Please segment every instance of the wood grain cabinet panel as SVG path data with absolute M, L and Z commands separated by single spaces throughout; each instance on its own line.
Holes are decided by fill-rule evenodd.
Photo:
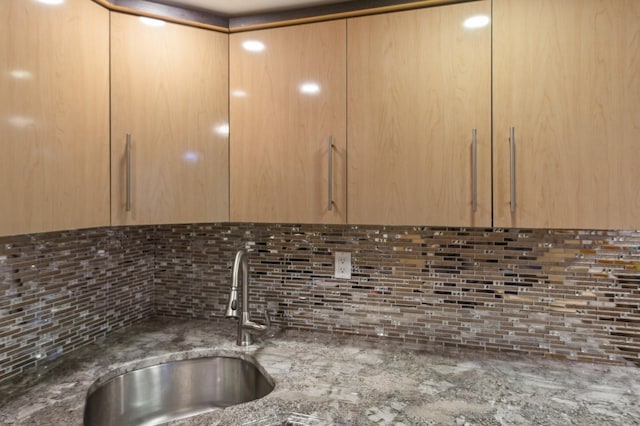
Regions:
M 487 24 L 492 9 L 489 0 L 348 19 L 348 222 L 355 224 L 491 226 L 491 25 L 468 28 L 468 18 L 476 17 L 477 22 Z M 472 141 L 472 129 L 477 129 L 477 205 L 474 210 L 474 187 Z
M 112 225 L 215 222 L 228 220 L 228 39 L 226 34 L 168 23 L 152 26 L 146 25 L 137 17 L 112 12 L 111 29 L 112 199 Z M 130 208 L 127 212 L 127 166 L 126 143 L 127 134 L 131 135 L 130 166 Z
M 323 223 L 346 223 L 346 114 L 346 24 L 344 20 L 233 34 L 230 35 L 230 108 L 231 119 L 230 152 L 230 216 L 232 221 Z M 332 138 L 333 148 L 329 150 L 329 138 Z M 329 207 L 330 190 L 333 202 Z
M 109 225 L 109 11 L 94 3 L 84 0 L 68 0 L 59 4 L 45 4 L 33 1 L 15 0 L 1 0 L 0 5 L 0 149 L 0 235 L 8 235 Z
M 640 224 L 640 88 L 640 2 L 633 0 L 494 0 L 494 213 L 496 226 L 509 227 L 637 229 Z M 512 213 L 512 193 L 510 128 L 515 132 L 515 205 Z

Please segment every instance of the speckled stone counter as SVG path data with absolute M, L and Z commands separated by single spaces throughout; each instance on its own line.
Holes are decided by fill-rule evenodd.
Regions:
M 262 399 L 169 423 L 173 425 L 240 425 L 252 422 L 259 425 L 274 424 L 273 419 L 285 419 L 296 412 L 320 420 L 312 424 L 335 425 L 602 425 L 640 424 L 640 370 L 630 367 L 619 367 L 441 349 L 417 351 L 400 348 L 398 344 L 322 334 L 280 331 L 245 349 L 235 347 L 233 322 L 188 321 L 169 319 L 152 319 L 69 355 L 50 370 L 39 383 L 0 388 L 0 423 L 8 425 L 81 425 L 86 391 L 96 379 L 114 370 L 125 371 L 146 364 L 184 357 L 195 357 L 222 351 L 244 352 L 254 356 L 277 383 L 274 391 Z

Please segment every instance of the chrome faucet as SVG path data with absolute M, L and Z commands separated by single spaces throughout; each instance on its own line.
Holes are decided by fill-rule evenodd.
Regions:
M 234 263 L 232 277 L 232 285 L 225 316 L 231 318 L 238 320 L 237 339 L 237 345 L 246 346 L 253 344 L 253 338 L 252 334 L 261 334 L 267 332 L 270 327 L 270 319 L 267 311 L 265 310 L 266 325 L 251 321 L 249 310 L 248 283 L 249 268 L 248 265 L 248 255 L 245 251 L 241 250 L 237 252 Z M 239 277 L 242 273 L 242 302 L 239 306 L 238 299 L 238 295 Z

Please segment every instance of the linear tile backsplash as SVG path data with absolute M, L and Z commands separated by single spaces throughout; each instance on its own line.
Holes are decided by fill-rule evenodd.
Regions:
M 345 334 L 374 335 L 397 340 L 412 346 L 439 344 L 493 351 L 505 351 L 608 363 L 640 363 L 640 231 L 587 231 L 355 226 L 226 224 L 219 225 L 156 226 L 155 312 L 164 315 L 202 318 L 223 317 L 230 284 L 230 272 L 235 251 L 242 248 L 251 250 L 250 258 L 252 307 L 259 311 L 266 307 L 280 326 Z M 333 251 L 347 251 L 352 254 L 353 274 L 350 280 L 333 279 Z
M 38 366 L 107 334 L 151 315 L 153 310 L 153 228 L 107 228 L 77 231 L 68 231 L 0 238 L 0 382 L 19 375 L 25 370 Z
M 194 224 L 92 229 L 0 238 L 0 382 L 118 329 L 155 314 L 186 318 L 223 318 L 229 288 L 233 258 L 238 249 L 250 249 L 251 304 L 257 319 L 267 308 L 276 325 L 305 330 L 374 336 L 403 342 L 409 346 L 446 345 L 492 351 L 504 351 L 608 363 L 640 365 L 640 231 L 599 231 L 353 226 L 348 225 Z M 334 251 L 348 251 L 352 254 L 353 274 L 350 280 L 333 279 Z

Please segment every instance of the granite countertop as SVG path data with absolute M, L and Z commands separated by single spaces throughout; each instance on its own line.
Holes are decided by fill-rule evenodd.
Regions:
M 68 355 L 52 366 L 39 382 L 0 387 L 0 423 L 4 425 L 81 425 L 86 391 L 96 379 L 115 369 L 128 370 L 152 357 L 157 361 L 178 357 L 193 357 L 222 350 L 252 354 L 277 383 L 274 391 L 262 399 L 169 423 L 173 425 L 240 425 L 254 421 L 262 425 L 275 423 L 261 419 L 286 419 L 296 412 L 320 420 L 311 424 L 334 425 L 555 425 L 603 425 L 640 424 L 640 369 L 449 349 L 439 349 L 416 351 L 400 347 L 399 343 L 314 333 L 281 330 L 248 348 L 238 348 L 235 344 L 234 327 L 231 321 L 218 322 L 156 318 L 127 329 Z

